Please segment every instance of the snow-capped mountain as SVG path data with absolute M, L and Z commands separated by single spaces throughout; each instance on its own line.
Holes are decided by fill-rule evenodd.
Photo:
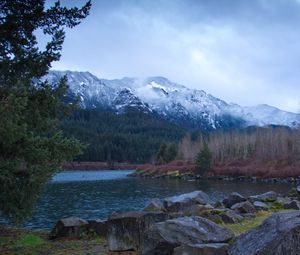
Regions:
M 252 107 L 245 107 L 235 104 L 230 104 L 209 94 L 201 90 L 190 89 L 180 84 L 174 83 L 163 77 L 149 77 L 144 79 L 134 78 L 125 78 L 112 80 L 100 79 L 88 72 L 58 71 L 50 71 L 46 78 L 51 83 L 56 83 L 60 77 L 67 74 L 69 87 L 73 95 L 78 95 L 81 100 L 81 106 L 85 108 L 94 108 L 109 109 L 121 114 L 129 108 L 137 109 L 149 113 L 157 114 L 163 118 L 188 127 L 207 129 L 228 128 L 238 126 L 247 126 L 254 125 L 258 126 L 271 125 L 283 125 L 293 127 L 299 126 L 300 122 L 300 114 L 283 111 L 277 108 L 267 105 L 259 105 Z

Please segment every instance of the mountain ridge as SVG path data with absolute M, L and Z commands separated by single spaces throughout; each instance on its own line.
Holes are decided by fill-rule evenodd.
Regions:
M 114 111 L 119 114 L 125 111 L 129 108 L 134 108 L 146 113 L 157 114 L 163 118 L 180 125 L 198 129 L 211 130 L 223 128 L 255 126 L 278 125 L 288 126 L 294 128 L 300 126 L 300 114 L 284 111 L 272 106 L 262 104 L 248 107 L 244 107 L 237 104 L 227 102 L 211 95 L 202 90 L 192 89 L 180 84 L 173 82 L 166 78 L 161 76 L 155 76 L 143 78 L 138 78 L 126 77 L 119 79 L 101 79 L 89 72 L 71 71 L 58 71 L 54 70 L 49 72 L 46 78 L 50 83 L 56 83 L 60 77 L 67 74 L 70 92 L 80 97 L 82 108 L 96 108 Z

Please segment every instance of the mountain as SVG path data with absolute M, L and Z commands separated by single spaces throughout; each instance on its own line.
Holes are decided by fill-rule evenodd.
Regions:
M 235 127 L 260 126 L 271 125 L 282 125 L 292 127 L 298 127 L 300 123 L 300 115 L 295 113 L 287 112 L 268 105 L 259 105 L 252 107 L 243 107 L 236 104 L 228 103 L 209 94 L 202 90 L 191 89 L 179 84 L 173 82 L 163 77 L 131 78 L 113 79 L 115 80 L 100 79 L 88 72 L 60 71 L 50 71 L 46 78 L 51 83 L 56 83 L 61 76 L 67 75 L 70 88 L 70 93 L 74 96 L 79 96 L 81 100 L 81 104 L 82 108 L 91 109 L 104 109 L 121 114 L 131 109 L 137 109 L 143 112 L 160 116 L 162 118 L 185 127 L 194 128 L 204 130 L 214 130 L 219 128 L 228 129 Z

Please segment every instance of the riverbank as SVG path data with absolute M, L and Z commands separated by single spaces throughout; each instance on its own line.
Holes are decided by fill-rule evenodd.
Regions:
M 298 251 L 300 215 L 299 191 L 293 194 L 285 195 L 271 191 L 261 194 L 245 197 L 235 191 L 220 201 L 213 202 L 207 194 L 199 190 L 175 196 L 152 200 L 148 202 L 142 211 L 118 212 L 111 214 L 107 220 L 94 220 L 82 219 L 75 217 L 65 218 L 58 221 L 51 232 L 42 232 L 22 230 L 7 228 L 0 228 L 0 254 L 7 255 L 31 254 L 40 255 L 48 254 L 57 255 L 70 254 L 74 255 L 85 254 L 94 255 L 98 254 L 125 255 L 175 254 L 173 255 L 193 254 L 236 255 L 257 254 L 253 251 L 260 251 L 262 255 L 269 255 L 274 249 L 274 255 L 289 254 L 294 255 L 299 254 L 291 251 Z
M 284 161 L 261 162 L 253 161 L 236 161 L 228 163 L 214 165 L 211 171 L 207 172 L 204 177 L 211 179 L 226 180 L 230 181 L 237 180 L 257 181 L 270 182 L 291 182 L 300 183 L 300 166 L 296 163 L 288 163 Z M 203 177 L 199 175 L 196 164 L 191 163 L 178 160 L 162 165 L 146 164 L 137 166 L 135 172 L 130 176 L 149 178 L 168 178 L 191 179 L 198 179 Z

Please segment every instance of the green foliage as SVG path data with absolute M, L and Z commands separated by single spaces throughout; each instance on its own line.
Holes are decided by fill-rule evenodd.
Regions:
M 289 196 L 292 197 L 298 197 L 299 194 L 298 193 L 296 188 L 294 187 L 290 189 L 288 193 Z
M 40 246 L 45 244 L 45 241 L 43 239 L 36 235 L 32 234 L 23 234 L 21 235 L 20 235 L 14 246 L 17 247 L 32 246 L 32 247 L 36 246 Z
M 272 201 L 272 204 L 270 208 L 270 210 L 275 211 L 275 212 L 281 210 L 285 209 L 284 208 L 284 204 L 282 202 L 278 201 L 274 201 L 273 203 Z
M 58 128 L 59 121 L 74 109 L 75 105 L 63 103 L 67 91 L 66 78 L 61 79 L 54 87 L 41 79 L 47 72 L 51 66 L 51 62 L 59 60 L 64 38 L 64 27 L 71 28 L 80 23 L 81 20 L 87 16 L 90 8 L 90 1 L 80 9 L 76 8 L 67 9 L 58 2 L 51 8 L 45 9 L 43 0 L 2 0 L 0 4 L 0 131 L 0 211 L 12 221 L 18 223 L 28 216 L 34 202 L 37 198 L 42 186 L 54 172 L 58 170 L 61 165 L 65 160 L 69 160 L 80 152 L 82 147 L 78 141 L 72 138 L 65 138 Z M 40 30 L 51 38 L 43 51 L 39 49 L 37 39 L 35 35 L 35 30 Z
M 156 161 L 155 159 L 156 164 L 163 164 L 168 163 L 172 161 L 176 158 L 177 154 L 177 148 L 175 144 L 173 143 L 168 143 L 162 142 L 156 156 Z
M 212 153 L 209 148 L 207 144 L 208 143 L 204 143 L 203 149 L 197 154 L 196 161 L 197 166 L 198 170 L 199 173 L 202 174 L 202 175 L 211 170 L 212 166 Z
M 130 111 L 120 115 L 110 112 L 93 109 L 79 109 L 71 116 L 63 121 L 61 127 L 68 136 L 75 137 L 88 145 L 83 154 L 76 158 L 76 160 L 87 161 L 127 162 L 136 163 L 141 163 L 148 162 L 157 151 L 162 141 L 177 142 L 183 137 L 185 131 L 181 128 L 157 117 L 138 111 Z

